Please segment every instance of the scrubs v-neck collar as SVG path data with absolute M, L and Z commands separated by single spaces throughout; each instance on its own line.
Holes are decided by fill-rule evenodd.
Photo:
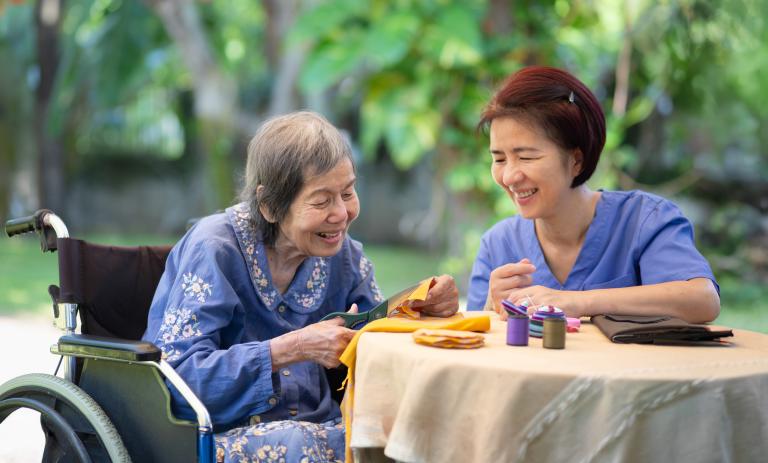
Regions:
M 605 245 L 605 239 L 608 235 L 606 228 L 610 222 L 608 215 L 610 203 L 613 199 L 610 192 L 598 190 L 601 194 L 595 208 L 595 214 L 589 226 L 583 243 L 576 260 L 564 283 L 560 283 L 551 270 L 547 263 L 535 229 L 534 220 L 525 220 L 525 226 L 527 233 L 534 238 L 528 241 L 526 250 L 537 270 L 534 274 L 533 285 L 542 285 L 552 288 L 563 290 L 577 290 L 582 288 L 584 282 L 597 263 Z

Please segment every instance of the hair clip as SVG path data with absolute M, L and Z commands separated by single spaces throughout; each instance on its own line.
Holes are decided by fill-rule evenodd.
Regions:
M 573 91 L 571 91 L 568 98 L 569 103 L 574 104 L 575 104 L 575 96 Z

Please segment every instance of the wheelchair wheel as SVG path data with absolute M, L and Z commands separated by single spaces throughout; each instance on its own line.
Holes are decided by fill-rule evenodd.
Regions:
M 100 406 L 89 396 L 77 386 L 61 378 L 51 375 L 34 373 L 21 376 L 0 385 L 0 423 L 13 412 L 21 407 L 39 411 L 46 441 L 43 462 L 91 462 L 110 461 L 114 463 L 130 463 L 131 459 L 117 431 Z

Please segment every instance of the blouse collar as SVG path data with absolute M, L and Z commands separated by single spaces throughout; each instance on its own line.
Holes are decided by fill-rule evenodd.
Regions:
M 299 266 L 293 279 L 287 291 L 282 295 L 274 286 L 268 264 L 264 244 L 250 223 L 250 207 L 244 202 L 226 209 L 227 216 L 234 229 L 241 251 L 245 258 L 253 286 L 263 303 L 269 310 L 273 310 L 282 303 L 286 305 L 293 311 L 299 313 L 311 313 L 318 309 L 325 298 L 330 275 L 329 268 L 329 258 L 317 257 L 309 257 Z

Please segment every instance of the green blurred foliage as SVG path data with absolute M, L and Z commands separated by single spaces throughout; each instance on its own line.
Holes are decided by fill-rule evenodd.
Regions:
M 700 196 L 697 192 L 674 184 L 692 170 L 709 176 L 712 171 L 737 175 L 722 166 L 729 148 L 751 166 L 745 173 L 766 177 L 768 144 L 766 106 L 762 102 L 768 95 L 768 27 L 768 4 L 759 0 L 709 1 L 700 0 L 567 2 L 562 0 L 509 2 L 443 0 L 408 1 L 367 0 L 351 2 L 323 2 L 303 14 L 293 31 L 293 38 L 311 45 L 310 66 L 303 68 L 302 81 L 306 88 L 320 89 L 343 83 L 362 95 L 360 140 L 365 154 L 372 158 L 383 145 L 396 165 L 405 170 L 427 158 L 455 195 L 462 195 L 479 209 L 492 211 L 484 220 L 470 226 L 451 224 L 464 229 L 463 253 L 446 258 L 445 270 L 466 270 L 475 253 L 480 229 L 514 212 L 511 204 L 490 179 L 485 138 L 475 132 L 479 115 L 496 85 L 517 68 L 532 63 L 567 67 L 590 86 L 606 108 L 608 131 L 603 159 L 590 184 L 595 188 L 646 187 L 676 196 Z M 696 225 L 709 231 L 703 244 L 715 252 L 728 252 L 748 235 L 743 229 L 756 226 L 754 220 L 742 225 L 745 215 L 732 213 L 740 208 L 759 217 L 768 206 L 754 203 L 725 206 Z M 626 107 L 617 104 L 617 72 L 624 44 L 630 48 Z M 643 135 L 656 131 L 664 141 L 656 146 L 643 146 Z M 725 227 L 720 216 L 732 214 Z M 707 138 L 696 147 L 695 136 Z
M 330 118 L 346 121 L 367 162 L 383 154 L 404 171 L 426 162 L 449 193 L 451 207 L 463 209 L 468 220 L 457 221 L 455 211 L 446 211 L 443 228 L 450 229 L 443 269 L 460 277 L 473 261 L 481 232 L 496 221 L 515 212 L 513 205 L 490 178 L 486 136 L 475 127 L 485 103 L 506 76 L 528 63 L 566 67 L 593 89 L 606 110 L 608 130 L 604 157 L 590 183 L 594 188 L 642 188 L 705 205 L 695 219 L 699 241 L 720 276 L 768 282 L 768 259 L 765 255 L 768 163 L 768 17 L 768 3 L 763 0 L 523 0 L 338 0 L 302 2 L 289 34 L 272 48 L 281 52 L 306 51 L 295 93 L 301 96 L 327 94 L 332 100 Z M 53 128 L 61 137 L 70 169 L 92 157 L 143 155 L 176 160 L 184 157 L 195 126 L 184 105 L 194 81 L 158 17 L 145 3 L 121 0 L 94 0 L 87 2 L 66 2 L 61 32 L 61 65 L 50 115 Z M 239 107 L 258 118 L 265 117 L 278 74 L 267 50 L 273 25 L 265 2 L 232 0 L 225 2 L 195 2 L 218 67 L 237 82 Z M 33 1 L 17 4 L 0 3 L 0 59 L 11 64 L 0 69 L 0 127 L 13 127 L 2 135 L 12 149 L 0 152 L 0 167 L 12 169 L 21 161 L 25 129 L 12 124 L 31 119 L 33 93 L 39 79 L 32 19 Z M 629 67 L 626 106 L 617 99 L 621 64 Z M 621 63 L 623 46 L 629 46 L 629 61 Z

